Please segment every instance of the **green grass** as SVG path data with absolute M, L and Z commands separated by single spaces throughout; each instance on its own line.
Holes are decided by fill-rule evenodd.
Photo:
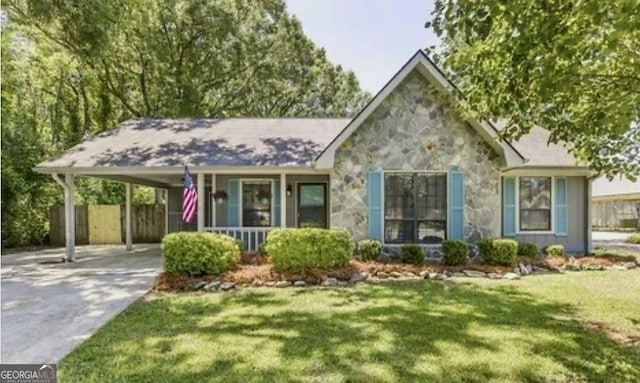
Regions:
M 139 301 L 104 327 L 60 363 L 59 377 L 61 382 L 282 382 L 398 382 L 635 382 L 640 381 L 640 349 L 617 344 L 599 332 L 584 329 L 583 322 L 598 320 L 622 334 L 632 336 L 640 333 L 640 274 L 636 271 L 604 271 L 528 277 L 520 281 L 471 280 L 465 283 L 428 281 L 392 282 L 381 284 L 362 284 L 352 289 L 246 289 L 226 294 L 162 295 Z
M 634 244 L 640 244 L 640 233 L 634 233 L 627 237 L 626 242 Z

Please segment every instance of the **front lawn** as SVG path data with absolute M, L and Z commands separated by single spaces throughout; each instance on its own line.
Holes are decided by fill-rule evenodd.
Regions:
M 628 340 L 640 336 L 640 273 L 633 270 L 571 273 L 566 275 L 538 275 L 518 281 L 468 280 L 461 282 L 423 280 L 359 285 L 355 288 L 245 289 L 229 293 L 159 294 L 138 302 L 108 324 L 60 363 L 60 381 L 71 382 L 244 382 L 248 381 L 381 382 L 411 381 L 430 382 L 547 382 L 640 382 L 640 346 L 630 346 Z M 592 322 L 600 322 L 619 339 L 594 329 Z

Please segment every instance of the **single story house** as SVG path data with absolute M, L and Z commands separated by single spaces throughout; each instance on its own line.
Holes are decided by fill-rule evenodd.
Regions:
M 433 251 L 443 239 L 461 239 L 473 242 L 481 238 L 504 237 L 535 243 L 540 247 L 550 244 L 563 244 L 568 252 L 581 253 L 590 251 L 590 197 L 592 172 L 581 164 L 561 145 L 548 144 L 549 131 L 537 127 L 516 143 L 498 140 L 499 125 L 486 120 L 462 120 L 447 104 L 442 95 L 455 87 L 422 51 L 418 51 L 354 118 L 314 118 L 138 119 L 127 121 L 68 150 L 58 158 L 39 164 L 35 171 L 51 174 L 65 188 L 67 211 L 73 206 L 73 176 L 89 176 L 164 189 L 168 190 L 167 232 L 193 230 L 224 233 L 243 239 L 248 249 L 255 249 L 273 228 L 313 226 L 348 229 L 355 239 L 375 238 L 384 242 L 386 249 L 395 249 L 405 243 L 418 243 Z M 195 223 L 189 225 L 181 221 L 182 183 L 185 164 L 193 176 L 200 202 Z M 73 254 L 73 214 L 67 215 L 68 253 Z M 226 199 L 214 200 L 215 191 L 226 192 Z M 130 187 L 126 187 L 128 200 L 130 206 Z M 131 247 L 130 235 L 126 244 Z

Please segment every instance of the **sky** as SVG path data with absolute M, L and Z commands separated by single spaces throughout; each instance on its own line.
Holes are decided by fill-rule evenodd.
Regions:
M 360 81 L 361 88 L 375 95 L 383 86 L 417 50 L 436 44 L 437 39 L 432 32 L 424 28 L 425 22 L 429 19 L 433 4 L 430 0 L 287 0 L 287 9 L 301 21 L 305 34 L 319 46 L 326 50 L 328 58 L 335 64 L 340 64 L 343 68 L 353 70 Z

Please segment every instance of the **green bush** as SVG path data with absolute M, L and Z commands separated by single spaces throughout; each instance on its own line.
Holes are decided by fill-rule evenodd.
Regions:
M 565 253 L 564 246 L 559 244 L 556 244 L 552 245 L 548 245 L 545 249 L 545 254 L 550 257 L 559 257 L 564 256 Z
M 308 267 L 321 268 L 328 268 L 343 267 L 348 265 L 353 253 L 354 247 L 350 234 L 344 230 L 312 228 L 301 228 L 299 229 L 276 229 L 269 233 L 265 248 L 275 269 L 279 271 L 289 271 Z
M 424 262 L 425 258 L 425 251 L 423 247 L 417 244 L 407 244 L 402 246 L 401 251 L 400 257 L 402 263 L 413 264 L 420 264 Z
M 162 240 L 161 249 L 164 260 L 164 269 L 168 272 L 186 272 L 190 274 L 208 274 L 212 275 L 219 274 L 233 268 L 240 260 L 240 252 L 235 240 L 231 237 L 222 234 L 187 232 L 179 232 L 166 235 Z
M 366 239 L 358 242 L 357 247 L 357 251 L 362 260 L 376 260 L 381 253 L 382 249 L 382 244 L 380 241 L 373 239 Z
M 626 242 L 634 244 L 640 244 L 640 233 L 633 233 L 635 234 L 631 234 L 626 240 Z
M 485 262 L 490 264 L 507 266 L 515 263 L 518 253 L 518 245 L 517 241 L 510 239 L 483 239 L 478 242 L 478 246 L 482 257 Z
M 538 253 L 538 249 L 537 245 L 533 243 L 521 242 L 519 243 L 518 244 L 518 251 L 517 249 L 518 256 L 531 257 L 536 257 Z
M 262 255 L 267 255 L 266 246 L 266 241 L 261 243 L 260 243 L 258 247 L 258 253 Z
M 244 252 L 245 247 L 244 246 L 244 241 L 241 239 L 236 238 L 235 241 L 235 242 L 241 253 Z
M 467 263 L 468 259 L 468 246 L 466 242 L 459 240 L 445 240 L 442 244 L 443 257 L 442 258 L 442 263 L 446 265 L 454 266 L 463 265 Z

